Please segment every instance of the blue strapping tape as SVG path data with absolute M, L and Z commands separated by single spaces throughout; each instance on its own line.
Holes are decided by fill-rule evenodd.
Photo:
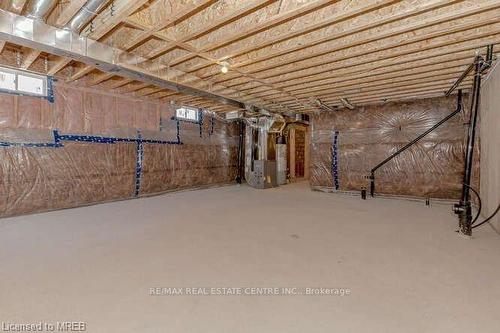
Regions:
M 54 88 L 53 90 L 54 77 L 52 76 L 48 76 L 47 79 L 47 99 L 50 103 L 54 103 L 55 99 Z
M 338 167 L 338 140 L 339 132 L 335 131 L 333 139 L 332 154 L 332 173 L 334 186 L 335 190 L 339 190 L 339 186 Z
M 59 134 L 58 130 L 53 130 L 54 141 L 45 143 L 24 143 L 0 142 L 0 147 L 23 147 L 56 148 L 63 147 L 63 141 L 76 142 L 102 143 L 107 144 L 113 144 L 117 142 L 123 142 L 136 143 L 136 159 L 135 182 L 135 196 L 139 196 L 142 174 L 144 151 L 143 143 L 151 144 L 172 145 L 182 145 L 180 138 L 180 128 L 179 121 L 177 121 L 177 128 L 176 141 L 152 140 L 148 139 L 144 140 L 140 132 L 138 132 L 137 138 L 124 138 L 110 137 L 86 135 Z
M 136 142 L 136 160 L 135 181 L 135 197 L 139 196 L 140 191 L 141 179 L 142 175 L 143 159 L 144 151 L 142 137 L 139 131 L 138 134 L 138 139 Z

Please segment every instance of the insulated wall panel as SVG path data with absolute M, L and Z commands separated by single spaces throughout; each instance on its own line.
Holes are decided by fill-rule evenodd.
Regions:
M 133 193 L 135 154 L 135 146 L 131 144 L 101 144 L 67 143 L 61 148 L 40 148 L 4 147 L 0 148 L 0 180 L 0 213 L 5 216 L 56 209 L 66 208 L 119 199 L 132 197 Z
M 201 125 L 172 119 L 174 107 L 168 103 L 157 103 L 58 83 L 55 87 L 55 103 L 49 103 L 46 99 L 0 93 L 0 144 L 0 217 L 65 208 L 123 199 L 186 188 L 215 185 L 232 182 L 236 175 L 237 134 L 234 125 L 221 122 L 206 114 Z M 151 143 L 147 140 L 155 140 L 163 143 Z M 89 139 L 89 135 L 94 142 L 81 142 Z M 106 143 L 98 142 L 101 137 Z
M 456 97 L 444 98 L 445 97 L 362 107 L 352 110 L 344 109 L 331 113 L 323 113 L 312 118 L 311 185 L 315 188 L 320 188 L 359 191 L 363 187 L 369 189 L 369 175 L 372 168 L 456 109 Z M 467 110 L 457 115 L 407 150 L 376 171 L 376 193 L 411 196 L 445 198 L 456 198 L 460 195 L 463 173 L 464 153 L 469 105 L 464 101 Z M 478 176 L 478 162 L 474 174 Z

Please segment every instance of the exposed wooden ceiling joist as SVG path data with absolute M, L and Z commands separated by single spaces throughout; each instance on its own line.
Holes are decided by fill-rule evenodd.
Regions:
M 451 19 L 476 14 L 479 10 L 474 8 L 455 13 L 447 13 L 443 15 L 429 18 L 424 20 L 426 22 L 413 22 L 405 26 L 399 28 L 398 31 L 385 31 L 361 41 L 355 40 L 354 41 L 339 45 L 334 48 L 309 57 L 300 56 L 292 61 L 280 63 L 277 65 L 268 65 L 249 72 L 254 73 L 267 72 L 258 76 L 264 79 L 272 78 L 281 75 L 285 72 L 288 74 L 325 65 L 346 59 L 358 57 L 362 57 L 375 52 L 400 47 L 406 44 L 421 42 L 424 44 L 426 40 L 455 33 L 489 24 L 493 24 L 499 21 L 498 17 L 489 18 L 485 20 L 480 20 L 458 24 L 453 27 L 422 34 L 416 35 L 412 38 L 408 38 L 403 41 L 398 40 L 383 46 L 378 44 L 368 49 L 364 46 L 371 42 L 379 41 L 402 33 L 415 31 L 422 28 L 451 20 Z M 312 61 L 311 59 L 356 47 L 358 46 L 359 51 L 353 53 L 351 50 L 343 56 L 326 60 Z M 493 9 L 500 8 L 500 2 L 496 1 L 489 1 L 488 9 Z M 225 77 L 220 80 L 215 80 L 215 82 L 220 83 L 226 82 L 236 77 Z M 289 66 L 280 70 L 283 66 L 295 64 L 301 60 L 305 64 L 295 65 L 291 70 Z M 456 38 L 450 38 L 448 45 L 460 40 Z
M 124 48 L 126 51 L 130 51 L 140 45 L 156 33 L 162 30 L 179 23 L 201 11 L 214 4 L 218 0 L 204 0 L 198 4 L 194 4 L 188 3 L 183 6 L 181 10 L 174 15 L 170 17 L 164 22 L 157 22 L 159 24 L 149 29 L 145 30 L 129 42 Z
M 120 24 L 128 17 L 151 0 L 114 0 L 113 2 L 114 12 L 112 16 L 106 11 L 99 14 L 93 21 L 98 22 L 100 24 L 95 24 L 95 28 L 90 32 L 88 33 L 87 37 L 95 40 L 99 40 L 111 31 Z
M 438 87 L 448 83 L 473 59 L 474 51 L 487 45 L 500 43 L 500 2 L 496 0 L 318 0 L 311 1 L 293 0 L 284 1 L 270 0 L 233 1 L 225 0 L 187 0 L 170 8 L 160 0 L 113 0 L 113 12 L 108 7 L 94 18 L 91 30 L 84 29 L 83 35 L 98 40 L 106 36 L 105 43 L 119 43 L 120 48 L 138 53 L 138 59 L 156 59 L 154 63 L 142 66 L 147 70 L 165 71 L 180 84 L 192 86 L 212 94 L 226 95 L 244 102 L 256 103 L 276 111 L 313 111 L 317 107 L 309 100 L 319 98 L 327 103 L 338 103 L 339 96 L 346 95 L 355 103 L 380 102 L 381 98 L 400 99 L 438 94 Z M 132 78 L 118 78 L 114 72 L 102 72 L 102 66 L 93 67 L 65 57 L 51 58 L 48 74 L 55 75 L 73 61 L 73 71 L 66 71 L 70 81 L 88 77 L 87 84 L 163 99 L 174 99 L 199 105 L 207 105 L 225 111 L 235 107 L 219 106 L 203 97 L 186 96 L 176 91 L 166 91 L 164 87 L 138 82 Z M 84 4 L 85 0 L 75 0 L 63 6 L 58 16 L 51 19 L 55 25 L 64 26 Z M 29 68 L 43 51 L 24 48 L 21 67 Z M 224 60 L 229 62 L 229 73 L 223 74 L 219 69 Z M 127 39 L 123 31 L 133 31 L 132 38 Z M 24 7 L 27 1 L 14 1 Z M 0 42 L 0 52 L 6 43 Z
M 42 52 L 37 50 L 31 49 L 23 48 L 22 55 L 22 62 L 20 67 L 23 69 L 28 69 L 39 56 Z

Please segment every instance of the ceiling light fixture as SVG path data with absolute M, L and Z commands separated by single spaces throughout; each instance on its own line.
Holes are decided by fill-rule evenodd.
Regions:
M 226 73 L 228 73 L 229 69 L 229 63 L 224 61 L 220 63 L 221 67 L 221 72 L 225 74 Z

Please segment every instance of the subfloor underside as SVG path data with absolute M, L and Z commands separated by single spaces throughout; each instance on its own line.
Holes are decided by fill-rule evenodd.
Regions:
M 421 202 L 390 199 L 374 199 L 363 201 L 358 197 L 310 191 L 305 182 L 266 190 L 235 186 L 168 194 L 160 196 L 0 220 L 0 323 L 55 323 L 63 321 L 84 321 L 88 332 L 417 332 L 497 332 L 499 322 L 500 294 L 500 237 L 488 226 L 476 231 L 473 240 L 462 239 L 454 232 L 458 224 L 449 204 L 433 203 L 428 208 Z M 245 296 L 247 287 L 332 288 L 348 288 L 351 294 L 317 296 L 295 295 Z M 168 295 L 168 289 L 162 289 L 162 296 L 150 296 L 152 287 L 196 287 L 243 288 L 243 296 L 209 296 Z

